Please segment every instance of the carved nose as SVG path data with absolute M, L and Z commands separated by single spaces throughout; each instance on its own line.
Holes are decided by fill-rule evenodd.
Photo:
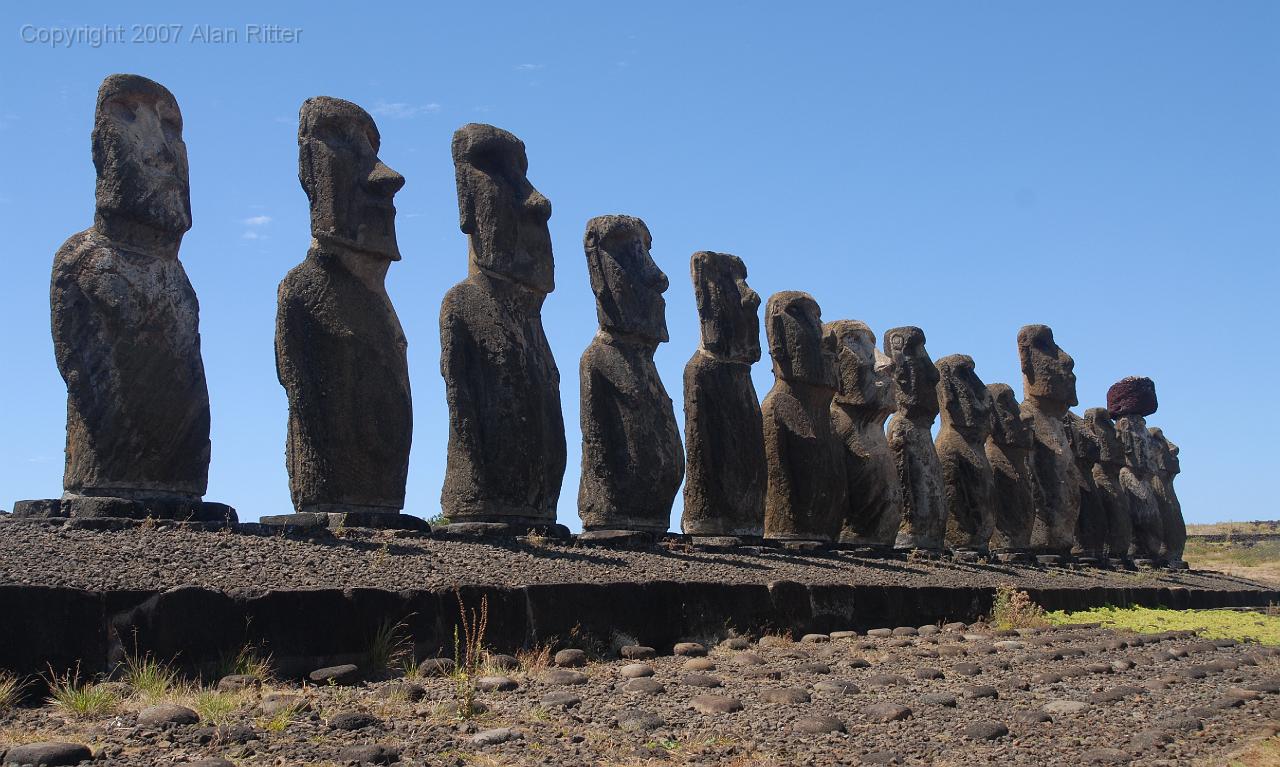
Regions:
M 404 186 L 405 180 L 403 176 L 380 161 L 375 163 L 374 167 L 368 176 L 366 184 L 368 188 L 378 196 L 390 199 Z
M 525 208 L 531 214 L 544 220 L 549 219 L 551 214 L 551 205 L 548 199 L 535 189 L 532 189 L 525 201 Z

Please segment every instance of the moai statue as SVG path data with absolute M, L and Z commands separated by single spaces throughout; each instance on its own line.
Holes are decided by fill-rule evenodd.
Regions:
M 1153 465 L 1151 484 L 1161 513 L 1162 529 L 1167 560 L 1173 565 L 1182 565 L 1187 533 L 1181 506 L 1173 486 L 1173 480 L 1180 472 L 1179 447 L 1167 439 L 1160 428 L 1152 427 L 1147 430 L 1151 438 Z
M 1034 429 L 1030 419 L 1022 414 L 1012 387 L 1003 383 L 994 383 L 987 386 L 992 399 L 991 431 L 984 448 L 993 472 L 993 489 L 994 529 L 990 545 L 992 550 L 1002 554 L 1018 555 L 1026 552 L 1031 542 L 1037 499 L 1040 493 L 1034 465 Z
M 671 400 L 661 380 L 653 359 L 658 344 L 668 340 L 663 294 L 669 285 L 667 278 L 650 257 L 651 235 L 643 220 L 629 216 L 612 215 L 593 218 L 587 224 L 584 245 L 592 289 L 596 298 L 599 329 L 580 361 L 582 458 L 578 505 L 584 531 L 627 530 L 660 534 L 668 530 L 672 503 L 684 475 L 684 454 Z
M 776 382 L 762 403 L 763 430 L 768 468 L 768 481 L 765 510 L 765 534 L 767 538 L 829 542 L 836 541 L 840 535 L 846 503 L 846 485 L 843 446 L 832 428 L 830 408 L 837 384 L 833 358 L 825 346 L 819 305 L 809 294 L 797 291 L 782 291 L 770 297 L 765 310 L 766 329 Z
M 1093 423 L 1069 411 L 1064 418 L 1069 443 L 1076 461 L 1079 484 L 1080 503 L 1075 535 L 1076 543 L 1072 550 L 1072 555 L 1082 559 L 1099 561 L 1104 558 L 1108 540 L 1108 516 L 1099 489 L 1094 481 L 1093 470 L 1100 460 L 1101 450 L 1100 436 L 1093 430 Z
M 1099 449 L 1098 457 L 1091 470 L 1093 484 L 1096 489 L 1105 514 L 1107 530 L 1106 552 L 1110 557 L 1123 560 L 1130 557 L 1133 538 L 1133 528 L 1130 516 L 1128 497 L 1121 484 L 1120 473 L 1124 465 L 1124 452 L 1116 432 L 1115 426 L 1106 408 L 1090 408 L 1085 411 L 1084 419 L 1097 439 Z
M 884 421 L 895 408 L 895 390 L 892 361 L 877 349 L 875 335 L 863 321 L 839 320 L 824 325 L 825 342 L 835 354 L 838 390 L 831 407 L 833 426 L 843 445 L 848 493 L 840 539 L 842 543 L 883 548 L 893 547 L 901 520 L 900 492 L 894 462 L 884 430 Z
M 1135 559 L 1156 560 L 1165 555 L 1162 518 L 1151 480 L 1153 461 L 1152 455 L 1153 445 L 1144 417 L 1155 412 L 1158 406 L 1153 382 L 1148 378 L 1128 377 L 1112 385 L 1107 394 L 1107 410 L 1115 421 L 1116 432 L 1123 451 L 1125 464 L 1120 473 L 1120 483 L 1128 499 L 1133 539 L 1131 553 Z
M 559 374 L 542 326 L 541 306 L 554 287 L 552 250 L 548 224 L 552 204 L 528 182 L 525 145 L 511 133 L 489 125 L 469 124 L 455 132 L 452 144 L 460 212 L 460 227 L 469 240 L 469 274 L 445 294 L 441 309 L 441 368 L 449 411 L 449 432 L 446 472 L 441 500 L 444 514 L 453 522 L 508 523 L 520 527 L 553 525 L 566 461 L 566 448 L 559 392 Z
M 985 452 L 985 442 L 990 433 L 993 404 L 989 390 L 976 374 L 973 360 L 969 355 L 955 354 L 941 358 L 936 365 L 939 375 L 937 388 L 941 417 L 941 427 L 935 445 L 942 472 L 944 506 L 946 510 L 946 542 L 952 550 L 987 553 L 995 524 L 993 499 L 995 479 Z
M 1055 343 L 1051 328 L 1044 325 L 1028 325 L 1020 329 L 1017 342 L 1023 377 L 1024 399 L 1021 405 L 1022 412 L 1030 417 L 1034 434 L 1034 462 L 1040 490 L 1031 547 L 1045 554 L 1067 555 L 1073 549 L 1080 504 L 1080 478 L 1075 458 L 1068 440 L 1064 418 L 1070 407 L 1077 404 L 1074 360 Z
M 730 536 L 752 541 L 764 535 L 764 508 L 768 474 L 761 409 L 751 377 L 751 367 L 761 356 L 759 337 L 759 295 L 746 284 L 747 268 L 737 256 L 700 250 L 691 257 L 691 272 L 701 329 L 701 343 L 684 369 L 685 440 L 687 457 L 682 529 L 685 534 L 703 537 Z
M 289 406 L 286 458 L 292 501 L 297 512 L 396 514 L 403 508 L 412 434 L 412 413 L 406 338 L 384 284 L 389 265 L 401 258 L 397 243 L 393 199 L 405 179 L 379 159 L 380 135 L 372 117 L 355 103 L 328 97 L 306 99 L 299 113 L 299 179 L 310 203 L 311 243 L 304 261 L 290 271 L 279 285 L 275 343 L 278 379 L 285 390 Z
M 91 151 L 96 172 L 96 207 L 93 227 L 70 237 L 55 255 L 51 281 L 51 320 L 56 363 L 68 390 L 64 498 L 15 503 L 15 515 L 112 516 L 218 520 L 234 516 L 228 506 L 200 502 L 206 490 L 210 455 L 210 409 L 200 345 L 198 300 L 178 257 L 181 240 L 192 224 L 187 156 L 181 112 L 173 95 L 163 86 L 139 75 L 117 74 L 104 79 L 97 96 Z
M 943 548 L 947 513 L 943 495 L 942 469 L 931 433 L 931 427 L 939 412 L 937 386 L 940 376 L 925 347 L 925 334 L 919 327 L 908 326 L 890 329 L 884 336 L 885 353 L 893 360 L 896 387 L 897 409 L 888 424 L 887 440 L 894 459 L 901 495 L 902 517 L 894 548 L 939 551 Z

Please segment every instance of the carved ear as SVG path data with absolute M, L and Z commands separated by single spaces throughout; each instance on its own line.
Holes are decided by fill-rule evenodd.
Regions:
M 314 202 L 313 193 L 315 182 L 314 156 L 310 142 L 306 141 L 301 144 L 299 150 L 299 165 L 298 174 L 300 183 L 310 202 Z

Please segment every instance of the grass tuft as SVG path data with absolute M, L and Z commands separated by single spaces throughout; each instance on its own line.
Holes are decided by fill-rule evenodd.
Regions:
M 220 661 L 218 667 L 218 674 L 219 678 L 232 675 L 246 675 L 251 676 L 265 683 L 270 682 L 273 678 L 273 660 L 271 654 L 262 652 L 257 648 L 250 645 L 245 645 L 233 656 L 224 656 Z
M 997 586 L 989 621 L 999 629 L 1040 628 L 1048 625 L 1044 609 L 1030 598 L 1027 592 L 1019 590 L 1008 584 Z
M 375 632 L 369 643 L 368 658 L 371 669 L 378 671 L 396 668 L 407 668 L 413 665 L 413 643 L 407 632 L 405 622 L 386 619 Z
M 46 681 L 50 692 L 47 702 L 76 718 L 89 718 L 105 716 L 115 711 L 119 703 L 119 699 L 113 690 L 100 684 L 80 679 L 80 668 L 78 663 L 74 670 L 70 670 L 60 676 L 51 669 Z
M 176 684 L 176 673 L 166 664 L 146 654 L 141 657 L 134 655 L 127 658 L 124 665 L 123 679 L 135 694 L 143 698 L 156 699 L 164 697 Z
M 17 705 L 22 699 L 29 684 L 29 680 L 23 679 L 8 671 L 0 670 L 0 713 L 7 711 Z

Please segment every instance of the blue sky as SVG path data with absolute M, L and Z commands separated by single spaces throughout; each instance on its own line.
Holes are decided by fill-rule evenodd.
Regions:
M 392 266 L 387 283 L 408 337 L 416 419 L 406 512 L 428 517 L 439 511 L 447 418 L 438 366 L 438 307 L 444 291 L 466 274 L 466 243 L 458 228 L 449 139 L 455 127 L 478 120 L 510 129 L 528 144 L 531 181 L 552 200 L 557 287 L 543 313 L 560 370 L 570 457 L 558 517 L 575 527 L 579 450 L 577 361 L 596 327 L 581 242 L 586 219 L 611 212 L 641 216 L 653 232 L 655 261 L 667 272 L 670 335 L 656 359 L 681 420 L 681 370 L 696 346 L 698 328 L 687 266 L 691 252 L 708 248 L 742 256 L 758 293 L 806 289 L 820 302 L 825 319 L 862 318 L 878 332 L 904 323 L 924 327 L 933 357 L 968 352 L 983 380 L 1021 386 L 1014 337 L 1023 323 L 1048 323 L 1077 362 L 1081 408 L 1103 404 L 1108 384 L 1128 374 L 1156 379 L 1161 410 L 1149 420 L 1183 448 L 1179 493 L 1189 521 L 1277 517 L 1270 479 L 1278 421 L 1270 394 L 1280 374 L 1276 297 L 1280 252 L 1280 4 L 1268 2 L 982 2 L 836 3 L 798 8 L 771 3 L 492 3 L 475 13 L 464 3 L 371 4 L 339 11 L 313 3 L 228 3 L 203 11 L 179 3 L 4 4 L 0 16 L 0 139 L 7 149 L 0 184 L 6 277 L 1 283 L 0 502 L 60 494 L 66 405 L 48 328 L 48 272 L 57 246 L 92 223 L 94 179 L 88 144 L 96 89 L 105 74 L 134 71 L 165 83 L 181 102 L 190 159 L 194 222 L 180 256 L 198 293 L 213 420 L 209 499 L 232 503 L 245 519 L 290 510 L 283 453 L 287 405 L 275 375 L 272 346 L 276 286 L 309 245 L 307 202 L 297 180 L 296 115 L 304 98 L 324 94 L 353 100 L 372 111 L 383 135 L 382 158 L 408 178 L 396 201 L 402 261 Z M 23 42 L 48 30 L 124 25 L 127 39 L 94 47 Z M 134 25 L 181 25 L 176 43 L 130 43 Z M 300 29 L 295 43 L 248 42 L 247 23 Z M 197 29 L 236 28 L 238 44 L 193 41 Z M 767 359 L 754 370 L 761 398 L 773 383 Z

